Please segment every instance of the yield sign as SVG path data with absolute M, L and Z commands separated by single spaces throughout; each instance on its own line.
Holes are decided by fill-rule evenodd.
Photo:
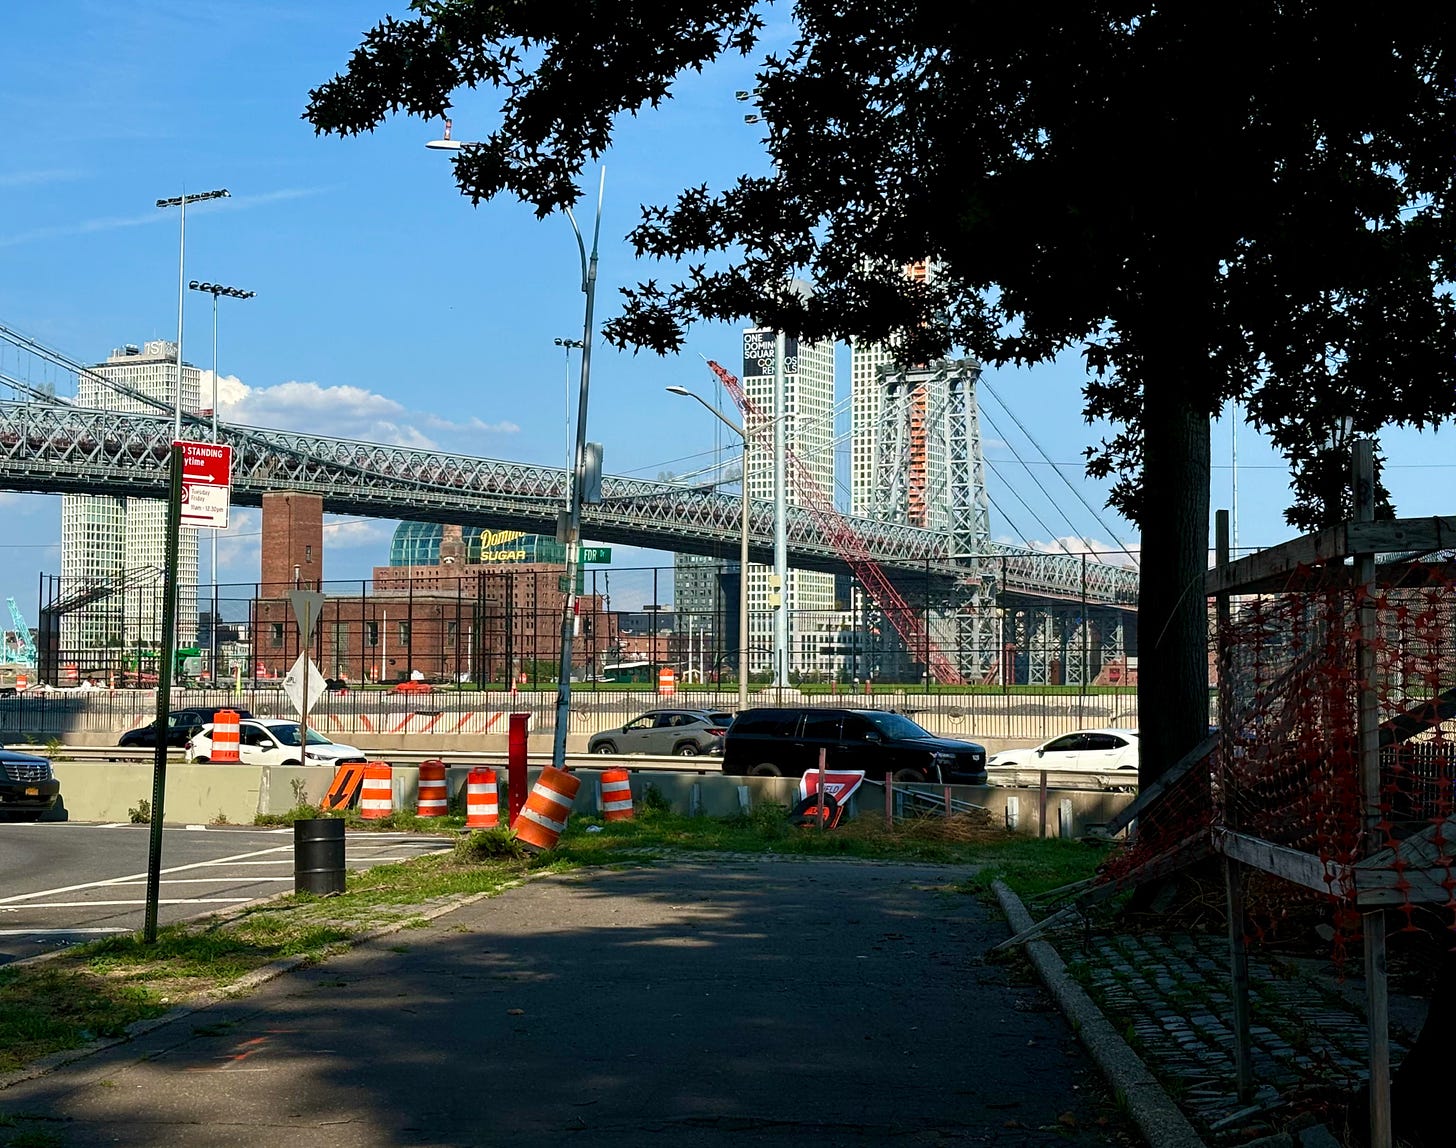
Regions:
M 319 619 L 326 596 L 321 592 L 297 589 L 288 592 L 288 598 L 299 627 L 301 644 L 307 644 Z
M 181 446 L 183 458 L 181 523 L 186 526 L 219 529 L 227 528 L 230 500 L 231 446 L 178 440 L 174 445 Z
M 824 774 L 824 790 L 842 807 L 859 787 L 865 776 L 865 770 L 826 770 Z M 801 797 L 810 797 L 817 793 L 818 785 L 818 769 L 804 773 L 800 787 Z

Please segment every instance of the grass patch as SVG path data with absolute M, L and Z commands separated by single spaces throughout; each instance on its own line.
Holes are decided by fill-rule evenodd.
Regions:
M 464 827 L 465 817 L 463 813 L 455 813 L 442 817 L 421 817 L 411 811 L 395 811 L 380 819 L 365 819 L 353 808 L 342 811 L 325 810 L 305 802 L 301 802 L 283 813 L 260 813 L 255 815 L 253 825 L 258 826 L 290 826 L 299 820 L 328 819 L 343 820 L 348 829 L 403 832 L 435 832 L 460 830 Z
M 386 925 L 422 927 L 427 909 L 464 895 L 499 892 L 531 872 L 586 866 L 624 866 L 680 851 L 776 854 L 809 857 L 844 857 L 980 865 L 983 869 L 962 890 L 975 893 L 999 876 L 1025 897 L 1091 875 L 1106 851 L 1080 843 L 1013 836 L 983 815 L 909 819 L 889 826 L 869 813 L 828 832 L 790 825 L 786 807 L 764 803 L 734 818 L 675 815 L 659 801 L 642 800 L 637 820 L 619 823 L 575 816 L 555 850 L 534 856 L 505 828 L 463 834 L 453 851 L 349 873 L 345 893 L 325 898 L 293 893 L 226 918 L 163 927 L 155 944 L 146 946 L 138 935 L 108 938 L 69 950 L 45 963 L 0 969 L 0 1071 L 17 1068 L 47 1054 L 124 1032 L 129 1024 L 159 1015 L 177 1004 L 206 997 L 267 964 L 290 957 L 313 963 L 349 946 L 357 934 Z M 424 819 L 400 813 L 393 822 L 395 828 L 421 827 L 437 833 L 459 819 Z M 303 803 L 265 823 L 284 824 L 320 814 L 316 808 Z M 359 823 L 383 829 L 390 822 Z

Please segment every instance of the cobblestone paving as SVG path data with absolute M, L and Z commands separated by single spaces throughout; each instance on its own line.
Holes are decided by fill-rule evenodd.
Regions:
M 1367 1025 L 1354 1006 L 1301 973 L 1250 955 L 1251 1032 L 1256 1093 L 1251 1105 L 1240 1104 L 1236 1094 L 1228 945 L 1224 937 L 1207 935 L 1145 936 L 1113 935 L 1093 938 L 1088 949 L 1077 951 L 1067 937 L 1056 942 L 1070 968 L 1103 1012 L 1122 1032 L 1191 1120 L 1214 1140 L 1245 1139 L 1256 1115 L 1303 1087 L 1353 1088 L 1366 1077 Z M 1392 1042 L 1392 1061 L 1397 1064 L 1405 1049 Z

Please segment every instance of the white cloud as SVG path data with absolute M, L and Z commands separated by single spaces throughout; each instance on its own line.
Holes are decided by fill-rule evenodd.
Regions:
M 243 425 L 290 430 L 421 449 L 436 449 L 440 444 L 426 430 L 442 435 L 515 434 L 520 427 L 508 422 L 489 424 L 475 417 L 460 422 L 427 412 L 413 412 L 397 401 L 366 389 L 348 385 L 324 386 L 314 382 L 289 381 L 269 387 L 253 388 L 235 376 L 221 375 L 218 380 L 218 418 Z M 203 371 L 202 394 L 211 394 L 211 373 Z
M 1089 555 L 1089 559 L 1116 565 L 1131 567 L 1140 562 L 1140 543 L 1133 542 L 1126 544 L 1126 550 L 1120 545 L 1089 537 L 1067 536 L 1050 541 L 1033 540 L 1024 543 L 1010 538 L 997 539 L 1007 545 L 1020 546 L 1046 553 L 1079 555 L 1085 553 Z
M 393 537 L 398 522 L 392 520 L 347 518 L 339 519 L 326 515 L 323 527 L 326 553 L 333 550 L 365 547 L 376 550 L 382 546 L 387 546 Z

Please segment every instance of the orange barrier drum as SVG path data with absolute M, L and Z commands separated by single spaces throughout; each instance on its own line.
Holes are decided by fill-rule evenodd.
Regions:
M 466 828 L 493 828 L 499 826 L 499 806 L 497 776 L 493 770 L 481 769 L 472 769 L 466 778 Z
M 518 838 L 528 846 L 538 850 L 549 850 L 556 844 L 565 828 L 580 785 L 580 779 L 568 772 L 545 766 L 514 826 Z
M 211 742 L 210 760 L 214 763 L 240 763 L 240 718 L 238 712 L 227 710 L 218 710 L 214 715 Z
M 369 762 L 365 767 L 359 803 L 360 815 L 362 819 L 382 819 L 392 814 L 392 767 L 386 762 Z
M 447 772 L 445 763 L 439 759 L 422 762 L 419 767 L 417 814 L 421 817 L 445 817 L 448 813 L 448 791 L 446 777 Z
M 609 769 L 600 774 L 601 797 L 603 816 L 606 821 L 632 820 L 634 816 L 633 801 L 630 784 L 630 772 L 624 769 Z

